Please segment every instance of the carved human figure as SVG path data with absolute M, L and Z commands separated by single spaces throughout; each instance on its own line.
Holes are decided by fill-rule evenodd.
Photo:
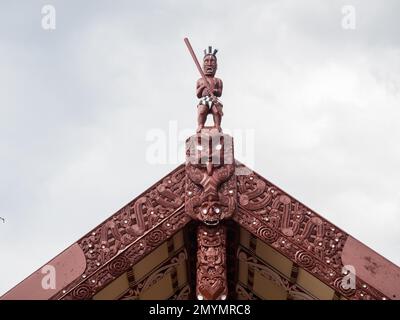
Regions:
M 200 225 L 197 230 L 197 243 L 198 245 L 197 256 L 196 294 L 198 299 L 203 300 L 226 300 L 228 292 L 227 277 L 226 254 L 226 228 L 222 226 L 216 227 L 209 227 Z
M 200 132 L 204 127 L 208 114 L 212 113 L 214 122 L 214 127 L 221 131 L 221 121 L 223 114 L 222 110 L 223 104 L 217 99 L 222 96 L 223 83 L 221 79 L 214 77 L 217 69 L 217 59 L 216 55 L 217 51 L 215 48 L 213 51 L 210 45 L 207 50 L 204 50 L 203 66 L 203 70 L 206 80 L 201 78 L 197 81 L 196 88 L 196 92 L 197 96 L 200 100 L 198 106 L 198 125 L 197 132 Z M 205 81 L 207 80 L 208 84 Z

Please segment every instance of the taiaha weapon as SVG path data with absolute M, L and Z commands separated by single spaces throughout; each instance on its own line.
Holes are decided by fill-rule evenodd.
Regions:
M 186 37 L 185 36 L 184 41 L 195 63 L 200 74 L 206 85 L 210 95 L 212 98 L 216 99 L 216 98 L 211 89 L 210 83 L 208 81 L 200 65 L 196 56 L 190 43 L 188 38 Z

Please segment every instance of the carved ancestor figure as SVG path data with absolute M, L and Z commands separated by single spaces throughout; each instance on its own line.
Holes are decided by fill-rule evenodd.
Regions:
M 222 110 L 223 104 L 217 99 L 222 96 L 223 83 L 221 79 L 214 77 L 217 69 L 217 56 L 216 58 L 217 49 L 212 50 L 210 45 L 207 50 L 204 50 L 203 67 L 205 78 L 201 78 L 197 81 L 196 88 L 196 92 L 197 96 L 200 100 L 198 106 L 198 125 L 197 132 L 200 132 L 206 121 L 207 115 L 211 113 L 213 115 L 214 127 L 221 131 L 221 121 L 223 114 Z
M 198 114 L 197 123 L 198 121 L 197 133 L 200 133 L 204 127 L 208 114 L 213 114 L 214 126 L 221 133 L 221 122 L 223 114 L 222 109 L 223 106 L 221 102 L 218 98 L 222 96 L 223 83 L 221 79 L 214 77 L 217 69 L 217 59 L 216 54 L 218 50 L 214 49 L 210 46 L 204 52 L 203 63 L 203 67 L 201 67 L 193 50 L 188 39 L 186 37 L 184 40 L 195 63 L 201 76 L 201 78 L 197 81 L 196 90 L 197 97 L 200 99 L 198 106 Z
M 196 295 L 198 300 L 226 300 L 228 292 L 226 258 L 226 231 L 225 227 L 212 227 L 212 228 L 200 225 L 197 231 L 197 242 L 198 246 L 197 257 L 197 278 Z

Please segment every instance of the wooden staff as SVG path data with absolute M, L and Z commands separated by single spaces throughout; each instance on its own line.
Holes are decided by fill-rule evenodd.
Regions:
M 190 43 L 188 38 L 185 37 L 184 40 L 185 43 L 194 61 L 201 76 L 205 82 L 206 85 L 211 97 L 216 98 L 213 93 L 211 89 L 210 84 L 207 79 L 200 65 L 196 56 Z

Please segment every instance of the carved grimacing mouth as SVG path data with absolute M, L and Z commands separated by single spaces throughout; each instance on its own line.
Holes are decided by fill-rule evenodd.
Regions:
M 219 220 L 204 220 L 204 223 L 209 226 L 215 226 L 219 224 Z

